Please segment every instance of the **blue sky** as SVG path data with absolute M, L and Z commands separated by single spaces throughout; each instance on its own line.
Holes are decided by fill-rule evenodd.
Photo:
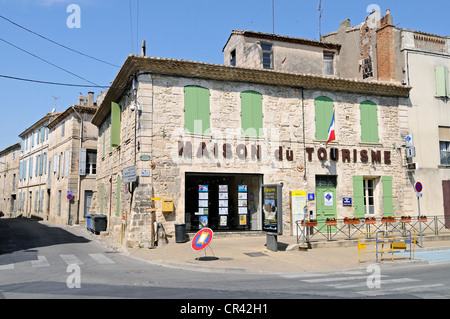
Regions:
M 272 0 L 191 0 L 187 1 L 173 0 L 156 1 L 148 0 L 0 0 L 0 15 L 24 27 L 66 46 L 120 67 L 130 53 L 140 53 L 140 42 L 146 39 L 148 56 L 172 58 L 223 64 L 222 50 L 232 30 L 249 30 L 272 33 L 273 29 L 272 10 Z M 0 24 L 0 75 L 44 81 L 75 84 L 90 84 L 83 79 L 106 87 L 114 80 L 119 68 L 78 54 L 51 43 L 14 25 L 2 18 Z M 99 88 L 69 87 L 24 82 L 0 77 L 1 110 L 0 125 L 0 150 L 20 141 L 18 135 L 54 108 L 60 111 L 77 102 L 80 93 L 87 97 L 87 91 L 94 91 L 96 96 L 103 90 Z M 445 36 L 450 34 L 448 16 L 450 5 L 448 0 L 369 0 L 323 0 L 322 33 L 327 33 L 338 29 L 340 22 L 349 18 L 353 27 L 359 24 L 366 18 L 368 5 L 377 4 L 383 13 L 389 8 L 397 26 Z M 318 40 L 318 0 L 275 0 L 275 34 Z M 74 11 L 67 12 L 67 7 L 71 4 L 79 5 L 81 28 L 71 28 L 67 27 L 67 19 Z M 14 47 L 4 42 L 8 42 L 72 73 L 68 73 Z

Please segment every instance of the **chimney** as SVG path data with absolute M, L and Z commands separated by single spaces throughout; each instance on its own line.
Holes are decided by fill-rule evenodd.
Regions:
M 146 56 L 146 43 L 144 39 L 142 42 L 141 52 L 141 56 L 144 57 Z
M 393 18 L 388 8 L 385 16 L 381 19 L 379 27 L 376 32 L 377 52 L 377 60 L 378 80 L 383 81 L 387 81 L 392 82 L 396 80 L 395 65 L 394 38 L 394 33 L 395 27 L 393 23 Z
M 90 106 L 94 106 L 94 92 L 88 92 L 88 104 L 86 105 Z

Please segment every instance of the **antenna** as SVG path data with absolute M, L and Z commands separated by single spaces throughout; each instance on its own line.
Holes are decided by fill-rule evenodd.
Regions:
M 273 18 L 273 34 L 275 34 L 275 0 L 272 0 L 272 4 Z
M 322 5 L 322 0 L 319 0 L 319 5 L 318 9 L 319 13 L 319 41 L 321 41 L 321 24 L 323 8 Z

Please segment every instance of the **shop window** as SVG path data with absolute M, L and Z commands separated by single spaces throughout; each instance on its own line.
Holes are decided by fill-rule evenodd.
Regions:
M 260 191 L 262 183 L 262 175 L 238 174 L 186 173 L 185 184 L 185 219 L 187 231 L 197 231 L 204 227 L 208 227 L 215 231 L 240 231 L 261 230 L 260 207 Z
M 210 94 L 208 89 L 202 87 L 196 86 L 187 86 L 184 88 L 185 98 L 184 112 L 185 120 L 185 129 L 189 132 L 195 134 L 208 134 L 210 127 Z
M 333 108 L 334 110 L 333 102 L 330 98 L 321 96 L 315 99 L 315 114 L 316 136 L 316 140 L 322 141 L 326 141 L 328 137 L 328 130 L 330 126 L 332 120 L 333 114 Z
M 360 112 L 361 118 L 360 122 L 361 126 L 361 141 L 368 143 L 379 143 L 378 132 L 378 124 L 377 109 L 377 105 L 370 101 L 366 101 L 360 104 Z
M 246 91 L 241 93 L 241 122 L 243 134 L 245 136 L 263 136 L 262 127 L 263 126 L 262 119 L 263 116 L 262 111 L 262 96 L 260 93 L 252 91 Z

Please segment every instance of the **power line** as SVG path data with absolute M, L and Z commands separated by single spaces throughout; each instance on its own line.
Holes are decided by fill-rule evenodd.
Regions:
M 90 85 L 74 84 L 66 83 L 54 82 L 38 80 L 16 77 L 5 75 L 1 75 L 0 73 L 0 77 L 3 78 L 17 80 L 35 83 L 46 84 L 62 86 L 77 87 L 85 87 L 104 88 L 109 88 L 109 86 Z
M 48 38 L 19 24 L 1 15 L 0 14 L 0 18 L 1 18 L 10 23 L 24 30 L 40 37 L 54 44 L 81 55 L 109 65 L 115 67 L 120 68 L 120 66 L 116 65 L 100 59 L 83 53 L 79 51 L 66 46 Z
M 94 85 L 95 86 L 99 86 L 99 85 L 84 78 L 74 73 L 56 65 L 55 64 L 40 57 L 32 53 L 13 44 L 1 38 L 0 37 L 0 41 L 1 41 L 7 44 L 36 58 L 57 68 L 72 75 L 81 79 L 85 81 Z

